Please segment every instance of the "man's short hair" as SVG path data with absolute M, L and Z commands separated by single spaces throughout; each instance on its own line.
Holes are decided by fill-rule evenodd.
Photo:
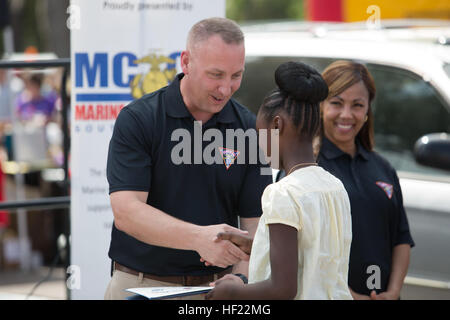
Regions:
M 219 35 L 224 42 L 228 44 L 239 44 L 243 43 L 244 39 L 244 35 L 238 24 L 230 19 L 218 17 L 213 17 L 202 20 L 198 22 L 193 26 L 189 32 L 187 40 L 187 46 L 188 50 L 191 46 L 193 46 L 201 42 L 207 40 L 212 36 Z

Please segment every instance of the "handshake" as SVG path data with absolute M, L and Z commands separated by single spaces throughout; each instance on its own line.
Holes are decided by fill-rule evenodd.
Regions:
M 201 257 L 200 261 L 204 263 L 207 266 L 216 266 L 224 268 L 237 263 L 242 260 L 248 261 L 252 246 L 253 240 L 248 234 L 248 232 L 226 225 L 207 226 L 207 228 L 221 227 L 221 230 L 212 237 L 208 238 L 213 240 L 203 242 L 197 251 Z

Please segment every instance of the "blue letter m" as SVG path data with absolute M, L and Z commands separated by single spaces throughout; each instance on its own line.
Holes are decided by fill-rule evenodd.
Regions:
M 107 53 L 96 53 L 95 52 L 92 67 L 89 63 L 89 58 L 87 53 L 76 53 L 75 56 L 75 87 L 83 87 L 83 70 L 86 70 L 87 79 L 89 87 L 94 87 L 96 81 L 97 71 L 100 70 L 100 87 L 107 87 L 108 79 L 108 66 Z

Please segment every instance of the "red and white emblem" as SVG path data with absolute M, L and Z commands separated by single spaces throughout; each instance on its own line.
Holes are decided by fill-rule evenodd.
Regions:
M 240 152 L 238 151 L 226 148 L 219 147 L 219 150 L 221 154 L 225 165 L 227 170 L 228 170 L 231 165 L 232 165 L 239 154 Z
M 383 189 L 383 190 L 386 194 L 389 199 L 391 199 L 393 194 L 393 187 L 392 185 L 381 181 L 377 181 L 376 183 L 379 187 Z

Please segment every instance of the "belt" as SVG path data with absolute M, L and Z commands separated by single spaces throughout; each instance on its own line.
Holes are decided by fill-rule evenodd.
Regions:
M 186 276 L 160 276 L 146 273 L 142 273 L 122 265 L 114 261 L 114 270 L 118 270 L 123 272 L 137 276 L 140 276 L 140 273 L 145 278 L 158 281 L 167 282 L 184 286 L 197 286 L 208 283 L 208 282 L 212 282 L 222 277 L 227 274 L 231 273 L 232 269 L 231 267 L 219 273 L 206 275 L 196 276 L 184 275 Z

